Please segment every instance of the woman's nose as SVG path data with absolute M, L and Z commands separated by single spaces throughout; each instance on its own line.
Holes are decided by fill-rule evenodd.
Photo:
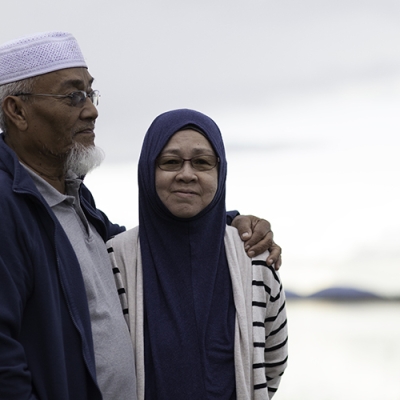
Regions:
M 192 167 L 191 162 L 187 160 L 184 160 L 183 163 L 182 167 L 177 176 L 178 177 L 185 180 L 189 180 L 196 179 L 197 177 L 197 175 L 195 173 L 196 170 Z

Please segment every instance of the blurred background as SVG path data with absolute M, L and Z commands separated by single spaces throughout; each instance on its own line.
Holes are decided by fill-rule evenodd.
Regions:
M 211 116 L 220 127 L 225 140 L 228 160 L 227 208 L 266 218 L 271 222 L 277 243 L 283 247 L 282 278 L 287 291 L 301 297 L 288 299 L 290 339 L 290 362 L 275 399 L 280 400 L 326 400 L 369 399 L 400 400 L 400 308 L 397 299 L 400 294 L 400 128 L 400 2 L 396 0 L 283 0 L 157 1 L 23 0 L 2 6 L 1 43 L 29 33 L 53 30 L 69 30 L 78 40 L 102 96 L 96 130 L 97 144 L 105 150 L 107 157 L 103 165 L 85 179 L 99 206 L 115 222 L 131 227 L 137 223 L 136 165 L 143 137 L 152 120 L 160 113 L 175 108 L 192 108 Z

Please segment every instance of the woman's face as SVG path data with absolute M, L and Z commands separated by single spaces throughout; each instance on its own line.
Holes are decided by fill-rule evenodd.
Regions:
M 157 163 L 155 175 L 155 183 L 157 193 L 163 203 L 173 215 L 182 218 L 189 218 L 195 216 L 209 204 L 213 199 L 218 187 L 218 170 L 217 166 L 211 169 L 201 171 L 193 168 L 191 162 L 185 161 L 180 169 L 176 171 L 168 171 L 160 169 L 159 164 L 164 162 L 164 168 L 170 168 L 171 164 L 179 165 L 180 159 L 191 159 L 194 157 L 205 156 L 192 161 L 201 168 L 214 160 L 208 156 L 217 157 L 211 145 L 207 139 L 197 131 L 190 129 L 185 129 L 174 134 L 160 153 Z

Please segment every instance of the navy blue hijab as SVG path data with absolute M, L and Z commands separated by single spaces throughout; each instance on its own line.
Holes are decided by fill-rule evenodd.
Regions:
M 145 399 L 187 400 L 222 399 L 235 399 L 234 361 L 233 357 L 235 312 L 231 281 L 224 246 L 224 235 L 226 223 L 225 196 L 225 186 L 227 166 L 223 142 L 218 126 L 209 117 L 192 110 L 182 109 L 164 113 L 154 120 L 145 137 L 138 165 L 139 199 L 139 231 L 143 269 L 144 299 L 145 381 Z M 212 202 L 194 217 L 184 219 L 174 216 L 164 205 L 156 193 L 155 182 L 156 159 L 171 137 L 183 128 L 201 131 L 211 144 L 220 161 L 218 167 L 218 187 Z

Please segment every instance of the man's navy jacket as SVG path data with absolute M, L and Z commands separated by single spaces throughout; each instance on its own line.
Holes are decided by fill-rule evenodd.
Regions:
M 11 149 L 5 144 L 3 135 L 0 135 L 0 399 L 81 400 L 94 400 L 103 398 L 97 385 L 90 318 L 83 278 L 79 264 L 70 242 L 54 214 L 36 188 L 32 180 Z M 101 211 L 97 210 L 91 194 L 82 183 L 80 191 L 81 204 L 86 216 L 105 241 L 125 228 L 113 225 Z

